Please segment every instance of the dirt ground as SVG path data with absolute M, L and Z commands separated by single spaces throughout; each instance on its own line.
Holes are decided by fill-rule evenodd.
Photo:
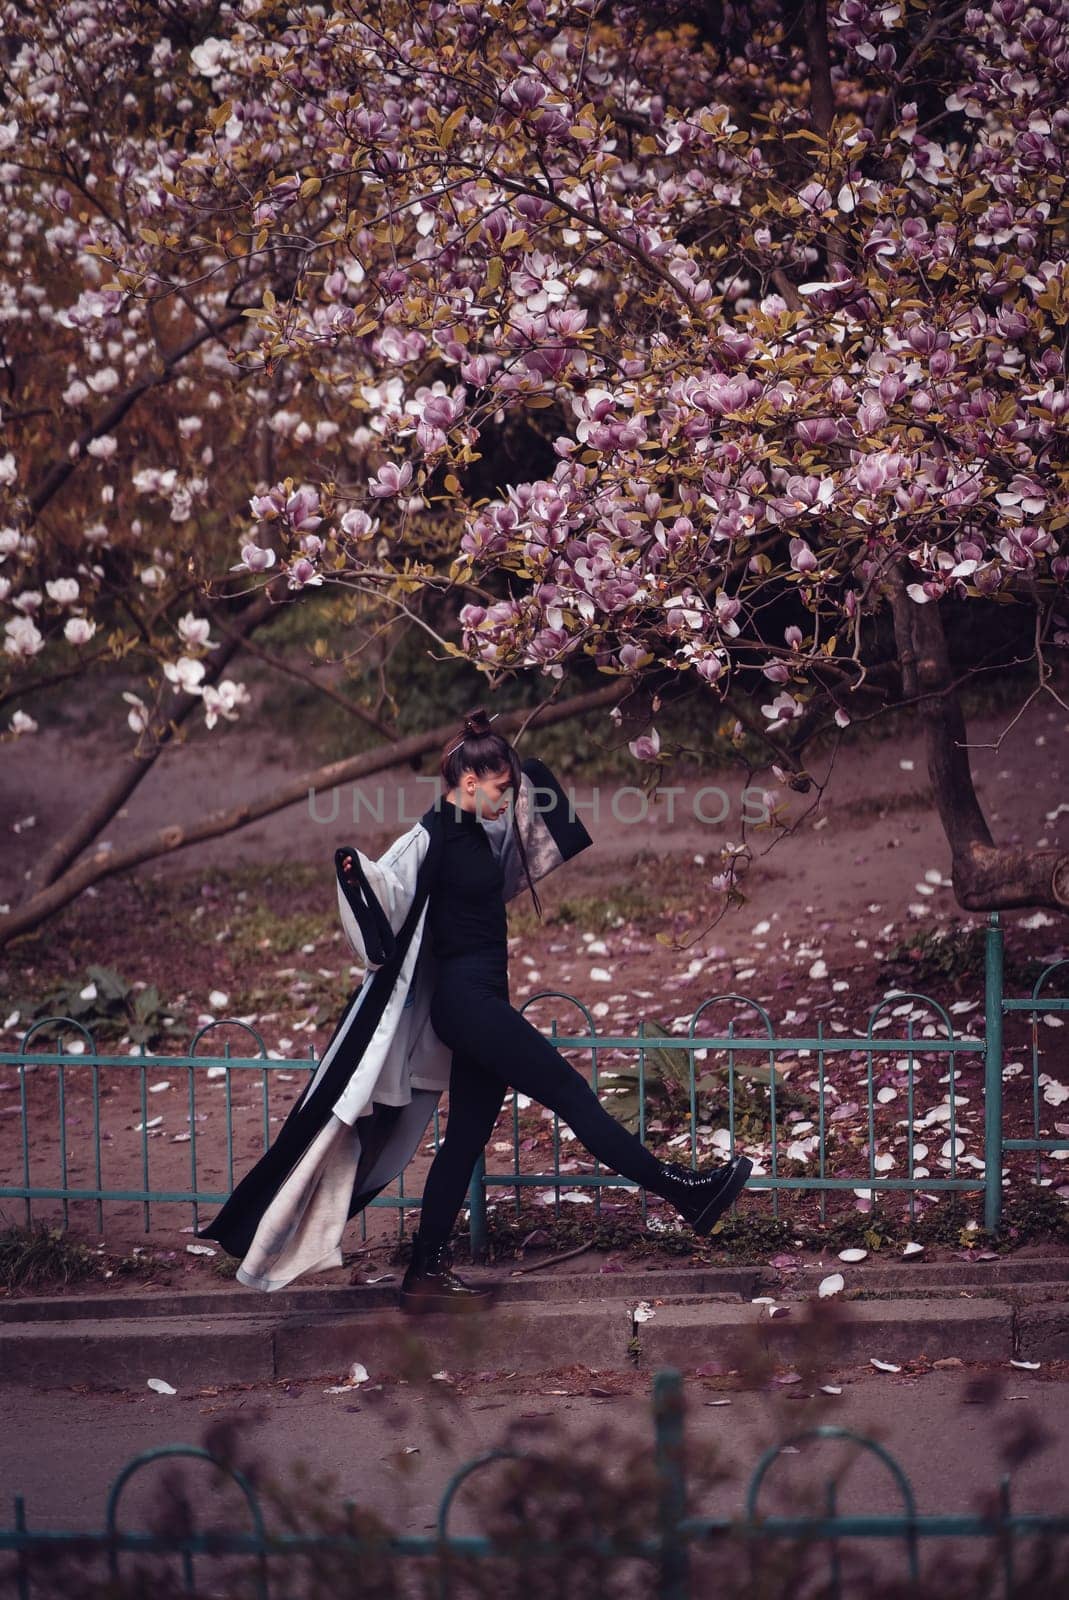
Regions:
M 259 1151 L 298 1092 L 310 1056 L 325 1047 L 340 1007 L 361 976 L 336 926 L 332 850 L 349 841 L 375 855 L 424 811 L 432 792 L 407 772 L 382 774 L 383 823 L 353 816 L 352 786 L 100 885 L 0 959 L 0 1173 L 44 1187 L 92 1180 L 97 1117 L 104 1184 L 187 1193 L 194 1168 L 202 1191 L 224 1195 Z M 687 1030 L 696 1008 L 709 997 L 696 1032 L 761 1033 L 759 1004 L 781 1036 L 876 1034 L 924 1037 L 936 1014 L 901 994 L 918 992 L 948 1007 L 958 1038 L 983 1033 L 983 951 L 941 974 L 924 963 L 935 933 L 981 929 L 986 918 L 960 913 L 949 882 L 949 851 L 930 803 L 921 737 L 840 749 L 825 797 L 785 838 L 747 830 L 754 853 L 744 904 L 716 921 L 717 897 L 706 887 L 724 842 L 742 838 L 740 781 L 730 772 L 684 777 L 637 822 L 623 820 L 641 808 L 613 782 L 574 789 L 595 846 L 539 883 L 545 916 L 540 925 L 523 894 L 510 907 L 512 998 L 540 1028 L 585 1033 L 581 1001 L 601 1035 Z M 11 1060 L 37 1005 L 88 986 L 91 965 L 116 972 L 136 996 L 157 987 L 155 1054 L 184 1053 L 198 1030 L 232 1017 L 202 1038 L 197 1053 L 266 1054 L 293 1066 L 217 1073 L 130 1065 L 99 1069 L 95 1104 L 92 1069 L 70 1060 L 62 1088 L 51 1066 L 21 1073 Z M 1033 845 L 1069 843 L 1067 715 L 1051 699 L 1036 699 L 1011 728 L 1009 714 L 975 720 L 969 730 L 978 789 L 997 839 Z M 31 860 L 102 789 L 119 751 L 105 736 L 67 725 L 5 747 L 0 798 L 0 901 L 14 899 Z M 947 1151 L 948 1057 L 919 1056 L 913 1081 L 899 1052 L 874 1056 L 873 1148 L 902 1176 L 912 1151 L 934 1178 L 980 1174 L 983 1121 L 982 1056 L 960 1055 L 954 1086 L 954 1154 Z M 316 763 L 314 753 L 264 734 L 253 717 L 162 759 L 106 835 L 116 848 L 147 830 L 254 796 Z M 1019 1015 L 1006 1023 L 1006 1091 L 1011 1130 L 1057 1137 L 1069 1130 L 1069 1067 L 1062 1016 L 1033 1027 Z M 863 1055 L 825 1056 L 829 1173 L 855 1177 L 862 1192 L 869 1169 L 868 1079 Z M 774 1056 L 785 1077 L 775 1121 L 779 1174 L 813 1172 L 818 1060 L 783 1047 Z M 1023 967 L 1069 956 L 1064 918 L 1037 912 L 1003 914 L 1008 957 Z M 77 1232 L 122 1248 L 145 1247 L 146 1209 L 133 1199 L 96 1206 L 74 1204 L 67 1220 Z M 151 1208 L 152 1245 L 190 1273 L 210 1273 L 213 1263 L 186 1255 L 191 1207 L 178 1201 Z M 741 1141 L 765 1174 L 773 1170 L 767 1096 L 740 1081 Z M 550 1171 L 555 1150 L 548 1112 L 518 1108 L 522 1171 Z M 726 1100 L 720 1078 L 703 1091 L 695 1140 L 699 1159 L 717 1159 L 726 1137 Z M 1069 1175 L 1055 1153 L 1009 1163 L 1013 1184 L 1036 1182 L 1069 1199 Z M 677 1107 L 652 1116 L 646 1131 L 655 1147 L 690 1147 Z M 510 1172 L 513 1111 L 507 1107 L 487 1155 L 491 1172 Z M 563 1129 L 557 1153 L 562 1176 L 593 1169 Z M 94 1039 L 122 1059 L 132 1050 L 128 1029 L 95 1024 Z M 372 1212 L 367 1242 L 384 1244 L 398 1232 L 395 1213 Z M 417 1192 L 432 1146 L 407 1171 L 408 1193 Z M 713 824 L 720 799 L 696 791 L 715 784 L 729 796 L 725 821 Z M 0 1220 L 23 1221 L 23 1205 L 0 1199 Z M 379 804 L 378 778 L 362 784 L 365 807 Z M 867 1195 L 846 1189 L 842 1205 L 868 1210 Z M 599 1070 L 635 1064 L 603 1049 Z M 22 1082 L 29 1112 L 28 1148 L 21 1145 Z M 813 797 L 791 796 L 790 816 L 801 819 Z M 724 1052 L 709 1053 L 702 1075 L 726 1066 Z M 228 1100 L 236 1133 L 228 1151 L 224 1115 Z M 58 1203 L 40 1200 L 34 1215 L 59 1216 Z M 1043 1080 L 1033 1103 L 1033 1048 Z M 749 1196 L 746 1205 L 772 1208 L 769 1194 Z M 1050 992 L 1069 993 L 1062 968 Z M 589 1071 L 590 1051 L 567 1054 Z M 576 1217 L 589 1196 L 571 1194 Z M 923 1132 L 915 1123 L 944 1107 Z M 787 1196 L 780 1212 L 800 1213 Z

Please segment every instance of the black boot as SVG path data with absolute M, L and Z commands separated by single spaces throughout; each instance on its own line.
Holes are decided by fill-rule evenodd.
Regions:
M 674 1205 L 694 1232 L 700 1236 L 708 1236 L 716 1222 L 743 1190 L 752 1169 L 752 1163 L 746 1156 L 737 1156 L 733 1160 L 710 1171 L 703 1172 L 675 1163 L 661 1162 L 662 1182 L 653 1191 Z
M 487 1303 L 493 1294 L 493 1286 L 471 1286 L 451 1271 L 451 1253 L 447 1241 L 425 1245 L 418 1230 L 413 1237 L 412 1256 L 401 1287 L 400 1306 L 404 1311 L 415 1314 L 437 1311 L 467 1310 Z

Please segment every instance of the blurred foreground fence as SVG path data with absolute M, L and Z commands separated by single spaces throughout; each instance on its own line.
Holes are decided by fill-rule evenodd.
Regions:
M 1069 1156 L 1069 1136 L 1043 1126 L 1044 1108 L 1069 1100 L 1069 1087 L 1041 1070 L 1039 1018 L 1061 1025 L 1069 1000 L 1050 993 L 1051 976 L 1069 960 L 1048 965 L 1026 997 L 1007 997 L 1003 981 L 1003 933 L 995 912 L 986 930 L 983 1035 L 957 1035 L 950 1011 L 929 996 L 895 990 L 870 1012 L 864 1034 L 795 1036 L 777 1034 L 763 1006 L 739 994 L 712 995 L 693 1011 L 685 1034 L 599 1035 L 591 1011 L 575 996 L 540 990 L 519 1009 L 555 998 L 576 1009 L 586 1026 L 579 1033 L 560 1032 L 555 1017 L 546 1035 L 558 1049 L 589 1052 L 592 1082 L 618 1116 L 630 1107 L 640 1136 L 665 1131 L 664 1117 L 682 1117 L 689 1126 L 668 1143 L 686 1147 L 694 1165 L 709 1155 L 721 1160 L 743 1147 L 756 1161 L 748 1192 L 768 1192 L 777 1217 L 783 1193 L 816 1193 L 823 1220 L 828 1194 L 906 1192 L 912 1218 L 917 1194 L 982 1193 L 985 1226 L 995 1232 L 1000 1223 L 1004 1158 L 1012 1151 L 1035 1156 L 1035 1182 L 1042 1182 L 1042 1160 Z M 102 1232 L 105 1203 L 141 1206 L 144 1231 L 151 1231 L 153 1206 L 188 1205 L 196 1227 L 202 1207 L 219 1205 L 273 1137 L 272 1130 L 316 1068 L 316 1058 L 273 1059 L 249 1024 L 225 1018 L 209 1026 L 239 1026 L 257 1042 L 255 1057 L 197 1054 L 208 1027 L 197 1033 L 188 1056 L 101 1055 L 87 1029 L 71 1019 L 39 1019 L 25 1034 L 18 1052 L 0 1054 L 0 1087 L 17 1092 L 18 1104 L 0 1098 L 0 1201 L 21 1201 L 28 1224 L 47 1202 L 69 1227 L 71 1205 L 88 1203 Z M 522 1191 L 537 1189 L 559 1214 L 562 1199 L 599 1205 L 605 1192 L 632 1184 L 597 1167 L 583 1174 L 562 1163 L 562 1130 L 554 1117 L 551 1170 L 524 1169 L 520 1095 L 512 1094 L 511 1170 L 489 1170 L 481 1158 L 470 1193 L 472 1251 L 486 1249 L 488 1194 L 511 1189 L 518 1214 Z M 1018 1013 L 1031 1020 L 1031 1067 L 1004 1061 L 1003 1021 Z M 403 1178 L 371 1204 L 395 1209 L 400 1227 L 421 1196 L 406 1193 Z M 700 1025 L 717 1005 L 729 1005 L 749 1019 L 744 1033 L 733 1014 L 725 1032 L 705 1032 Z M 1004 1103 L 1004 1083 L 1019 1073 L 1024 1081 L 1013 1092 L 1023 1130 L 1010 1136 Z M 61 1022 L 68 1030 L 56 1051 L 34 1048 L 34 1035 Z M 163 1104 L 174 1113 L 176 1094 L 184 1105 L 182 1131 L 164 1128 Z M 847 1098 L 828 1070 L 844 1064 L 854 1073 Z M 139 1122 L 121 1127 L 134 1089 Z M 969 1095 L 956 1087 L 968 1075 Z M 930 1156 L 926 1138 L 939 1142 Z M 966 1135 L 981 1142 L 968 1150 Z
M 114 1599 L 152 1592 L 160 1600 L 186 1593 L 269 1598 L 297 1593 L 449 1596 L 521 1592 L 502 1579 L 500 1592 L 466 1579 L 504 1560 L 509 1571 L 558 1581 L 552 1592 L 567 1594 L 569 1570 L 588 1552 L 604 1563 L 640 1562 L 627 1593 L 682 1600 L 711 1592 L 698 1567 L 708 1551 L 720 1596 L 799 1595 L 814 1579 L 823 1600 L 878 1592 L 863 1582 L 853 1558 L 858 1549 L 882 1544 L 880 1576 L 897 1584 L 893 1593 L 942 1594 L 922 1573 L 922 1545 L 983 1540 L 983 1589 L 954 1589 L 954 1593 L 1014 1596 L 1029 1593 L 1021 1559 L 1026 1552 L 1056 1594 L 1058 1574 L 1069 1584 L 1068 1515 L 1019 1513 L 1011 1508 L 1010 1479 L 1004 1476 L 987 1512 L 921 1514 L 906 1472 L 880 1443 L 837 1427 L 819 1426 L 796 1432 L 765 1451 L 750 1476 L 740 1514 L 732 1518 L 687 1515 L 683 1385 L 677 1370 L 658 1371 L 653 1381 L 653 1496 L 634 1510 L 647 1535 L 634 1538 L 571 1526 L 567 1541 L 541 1535 L 537 1543 L 496 1543 L 484 1536 L 451 1535 L 448 1522 L 459 1491 L 492 1464 L 535 1460 L 528 1452 L 491 1449 L 456 1470 L 439 1501 L 435 1535 L 392 1535 L 375 1516 L 346 1501 L 338 1518 L 317 1510 L 320 1531 L 299 1532 L 299 1517 L 290 1515 L 287 1532 L 269 1532 L 263 1507 L 249 1476 L 200 1447 L 177 1444 L 145 1451 L 123 1467 L 108 1493 L 104 1527 L 95 1531 L 31 1530 L 23 1497 L 15 1496 L 13 1527 L 0 1528 L 0 1580 L 20 1600 L 70 1593 L 71 1572 L 103 1582 Z M 226 1479 L 237 1489 L 245 1532 L 226 1526 L 197 1531 L 194 1493 L 187 1481 L 169 1508 L 161 1502 L 151 1531 L 120 1528 L 120 1503 L 130 1481 L 156 1464 L 178 1458 L 209 1467 L 211 1502 L 217 1508 Z M 896 1509 L 889 1513 L 841 1512 L 845 1470 L 862 1459 L 877 1462 Z M 784 1516 L 763 1510 L 772 1471 L 786 1455 L 805 1454 L 806 1499 L 822 1509 Z M 835 1443 L 851 1447 L 843 1468 L 819 1482 L 820 1451 Z M 762 1563 L 778 1549 L 783 1588 L 763 1582 Z M 144 1566 L 148 1557 L 173 1558 L 173 1567 Z M 801 1547 L 819 1566 L 802 1571 Z M 303 1560 L 304 1588 L 293 1589 Z M 539 1506 L 524 1509 L 538 1523 Z M 412 1586 L 394 1568 L 411 1574 Z

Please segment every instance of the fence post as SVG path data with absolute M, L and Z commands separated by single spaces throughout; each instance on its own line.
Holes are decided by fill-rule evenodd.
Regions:
M 660 1548 L 660 1570 L 657 1591 L 658 1600 L 687 1600 L 689 1592 L 689 1562 L 686 1541 L 680 1536 L 679 1527 L 687 1511 L 683 1463 L 683 1395 L 681 1374 L 673 1369 L 664 1369 L 655 1374 L 653 1391 L 655 1436 L 655 1461 L 659 1487 L 658 1502 L 658 1524 Z
M 470 1183 L 469 1198 L 470 1253 L 473 1261 L 485 1260 L 487 1249 L 487 1223 L 485 1178 L 486 1170 L 485 1151 L 477 1159 Z
M 1003 1137 L 1003 960 L 1004 934 L 999 922 L 999 913 L 991 912 L 985 935 L 985 1204 L 984 1226 L 993 1233 L 997 1231 L 1001 1222 Z

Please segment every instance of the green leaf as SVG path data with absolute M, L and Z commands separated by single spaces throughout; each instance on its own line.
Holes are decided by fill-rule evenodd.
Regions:
M 130 985 L 113 971 L 97 966 L 89 966 L 88 971 L 89 978 L 96 984 L 101 997 L 112 1000 L 125 1001 L 130 992 Z
M 160 999 L 158 989 L 154 984 L 138 994 L 134 1002 L 134 1013 L 139 1022 L 145 1022 L 159 1009 Z

